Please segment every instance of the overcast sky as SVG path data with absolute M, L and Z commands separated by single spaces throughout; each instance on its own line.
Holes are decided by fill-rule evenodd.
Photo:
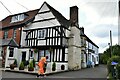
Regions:
M 113 45 L 118 44 L 118 4 L 118 0 L 0 0 L 9 10 L 11 12 L 9 12 L 5 9 L 1 3 L 0 4 L 0 21 L 9 15 L 24 12 L 30 10 L 32 10 L 40 8 L 44 1 L 45 1 L 57 10 L 62 14 L 68 19 L 69 19 L 69 7 L 77 5 L 79 9 L 79 26 L 81 27 L 83 26 L 85 30 L 85 34 L 96 44 L 99 46 L 99 52 L 103 52 L 108 46 L 109 41 L 110 43 L 109 33 L 111 29 L 112 33 L 112 37 Z

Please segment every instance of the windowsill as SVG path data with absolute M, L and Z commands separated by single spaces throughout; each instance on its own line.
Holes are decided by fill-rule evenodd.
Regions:
M 8 60 L 14 60 L 14 57 L 8 57 Z

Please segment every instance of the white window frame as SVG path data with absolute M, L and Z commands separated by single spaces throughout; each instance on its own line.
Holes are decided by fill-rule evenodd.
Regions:
M 39 40 L 40 39 L 44 39 L 46 36 L 46 29 L 41 29 L 43 30 L 39 30 L 38 35 Z
M 11 23 L 17 22 L 21 21 L 25 19 L 25 15 L 24 14 L 20 14 L 20 15 L 13 16 L 11 20 Z
M 5 30 L 4 33 L 4 39 L 8 38 L 8 30 Z
M 15 28 L 13 32 L 13 38 L 16 38 L 17 34 L 17 29 Z
M 34 53 L 32 52 L 34 51 L 30 51 L 30 58 L 33 58 Z M 32 55 L 32 56 L 31 57 L 31 55 Z

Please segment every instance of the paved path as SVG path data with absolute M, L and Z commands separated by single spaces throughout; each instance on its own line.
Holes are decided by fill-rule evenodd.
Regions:
M 2 76 L 2 71 L 0 69 L 0 80 L 1 80 Z
M 91 68 L 84 69 L 77 71 L 73 71 L 62 73 L 60 73 L 48 76 L 51 77 L 55 76 L 62 77 L 66 77 L 79 78 L 106 78 L 107 76 L 107 70 L 106 66 L 102 65 L 97 66 L 99 67 Z
M 86 79 L 91 78 L 106 78 L 107 76 L 107 71 L 106 66 L 102 65 L 97 66 L 99 67 L 91 68 L 84 69 L 77 71 L 73 71 L 61 73 L 59 73 L 47 76 L 46 78 L 88 78 Z M 35 75 L 27 74 L 20 73 L 6 72 L 3 71 L 2 75 L 3 73 L 2 77 L 5 78 L 35 78 L 36 76 Z

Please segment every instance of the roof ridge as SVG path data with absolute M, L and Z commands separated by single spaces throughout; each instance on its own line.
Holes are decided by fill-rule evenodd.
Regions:
M 65 18 L 62 14 L 51 6 L 46 2 L 43 3 L 46 4 L 55 17 L 62 25 L 68 28 L 69 26 L 69 20 Z
M 14 16 L 17 15 L 26 13 L 39 10 L 40 9 L 34 9 L 32 10 L 26 11 L 14 14 L 10 15 L 9 15 L 0 21 L 1 22 L 7 18 L 8 17 Z

